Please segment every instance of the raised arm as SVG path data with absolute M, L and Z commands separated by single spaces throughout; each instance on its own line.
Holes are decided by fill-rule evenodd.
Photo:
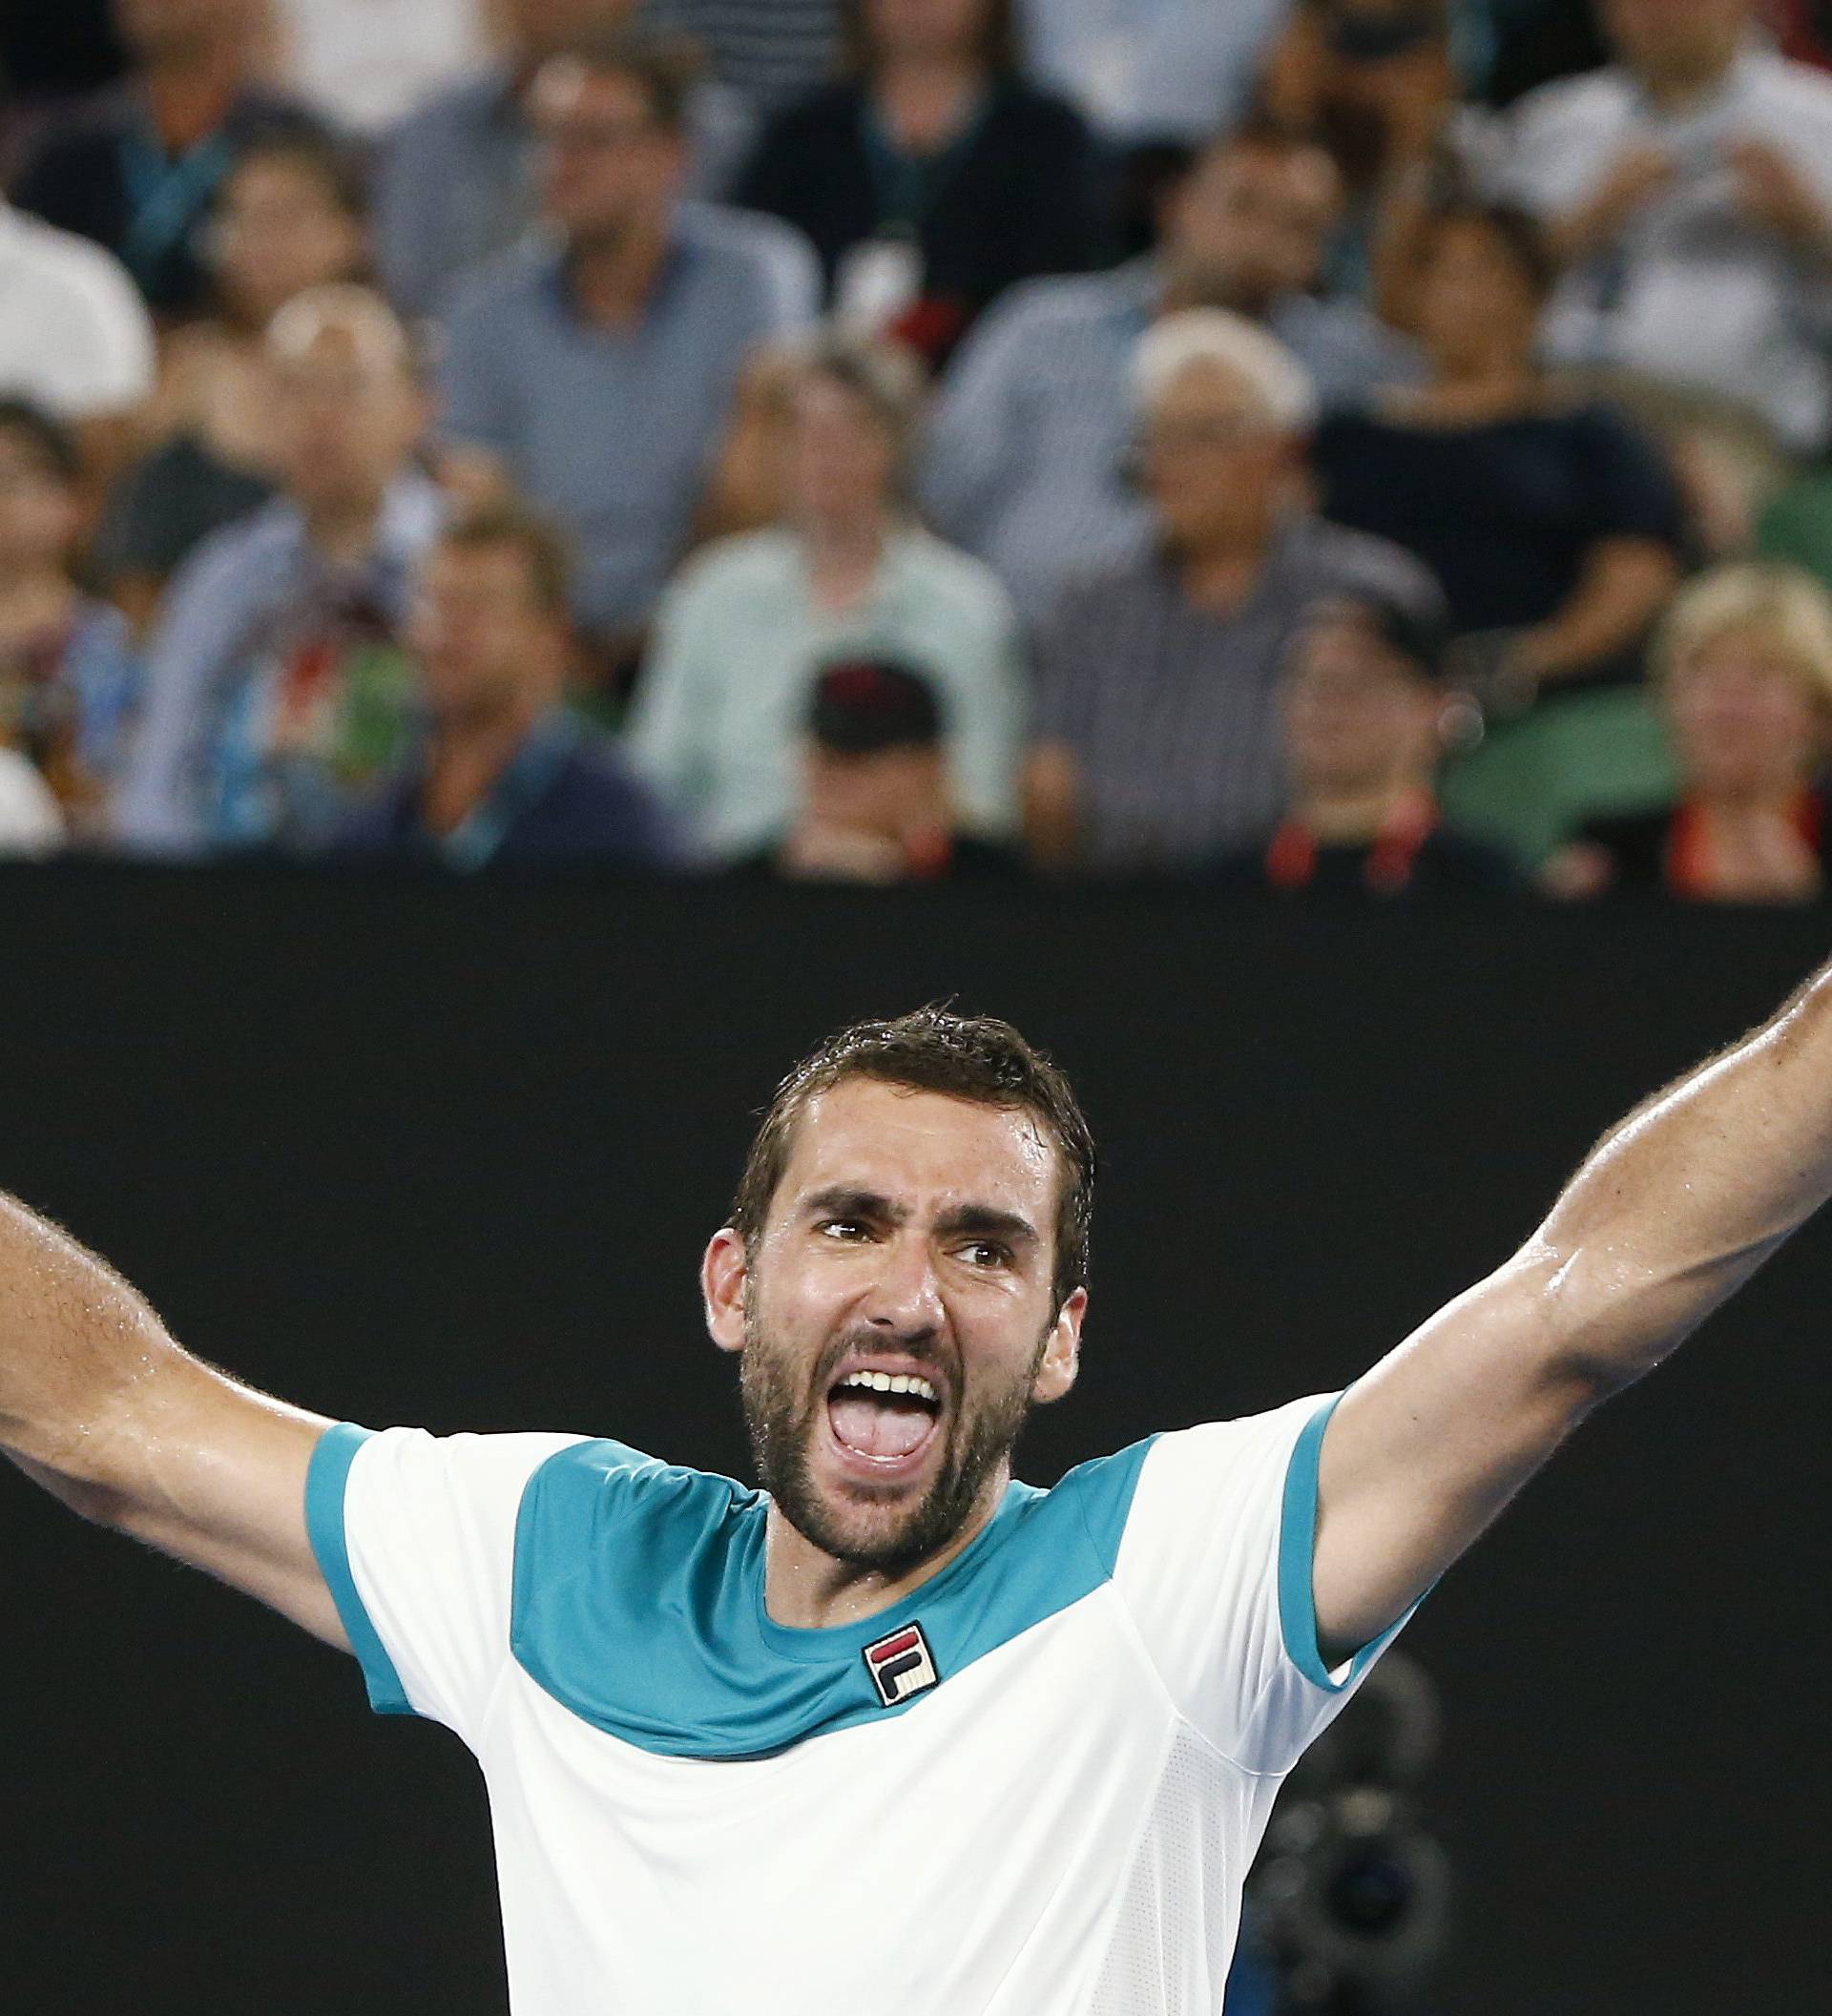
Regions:
M 334 1646 L 348 1645 L 307 1538 L 303 1506 L 306 1466 L 327 1422 L 242 1387 L 179 1349 L 143 1297 L 64 1233 L 10 1198 L 0 1195 L 0 1449 L 29 1476 L 86 1518 L 135 1537 L 260 1599 Z
M 1320 1632 L 1331 1655 L 1357 1648 L 1387 1627 L 1462 1552 L 1589 1411 L 1658 1363 L 1832 1194 L 1832 966 L 1822 967 L 1769 1023 L 1638 1107 L 1593 1150 L 1538 1231 L 1506 1265 L 1440 1312 L 1351 1388 L 1335 1410 L 1322 1443 L 1313 1585 Z

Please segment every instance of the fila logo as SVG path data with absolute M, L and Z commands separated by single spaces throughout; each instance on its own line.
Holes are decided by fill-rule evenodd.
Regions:
M 892 1707 L 938 1684 L 940 1676 L 919 1624 L 911 1624 L 864 1649 L 864 1657 L 883 1706 Z

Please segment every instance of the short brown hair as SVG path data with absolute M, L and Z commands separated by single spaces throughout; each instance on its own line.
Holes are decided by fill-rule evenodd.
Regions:
M 522 556 L 531 595 L 545 614 L 560 616 L 568 611 L 572 579 L 572 553 L 564 534 L 549 520 L 520 504 L 505 502 L 477 507 L 459 515 L 442 529 L 437 543 L 447 549 L 471 550 L 511 547 Z
M 782 1078 L 755 1134 L 728 1220 L 751 1250 L 762 1234 L 771 1202 L 789 1160 L 796 1126 L 811 1100 L 849 1078 L 863 1078 L 1031 1114 L 1054 1139 L 1063 1165 L 1056 1216 L 1053 1288 L 1058 1307 L 1087 1280 L 1096 1153 L 1090 1130 L 1066 1074 L 1008 1023 L 991 1017 L 958 1015 L 944 1006 L 931 1005 L 898 1018 L 857 1022 L 830 1036 Z
M 555 52 L 549 62 L 572 63 L 590 73 L 626 77 L 640 89 L 656 125 L 671 135 L 680 135 L 687 124 L 690 96 L 703 71 L 698 48 L 691 42 L 635 30 L 585 31 Z
M 1021 50 L 1014 0 L 986 0 L 986 18 L 978 55 L 987 72 L 1000 75 L 1019 69 Z M 878 67 L 868 15 L 870 0 L 840 0 L 841 65 L 843 75 L 854 78 L 870 77 Z

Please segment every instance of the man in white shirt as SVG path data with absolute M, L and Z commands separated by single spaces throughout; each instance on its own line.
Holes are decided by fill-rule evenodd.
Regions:
M 1624 368 L 1725 394 L 1762 415 L 1785 447 L 1803 453 L 1824 446 L 1832 413 L 1832 78 L 1780 55 L 1757 34 L 1755 0 L 1605 0 L 1600 11 L 1618 61 L 1599 73 L 1542 87 L 1518 106 L 1502 176 L 1505 190 L 1543 218 L 1568 274 L 1548 311 L 1547 346 L 1559 362 Z
M 138 293 L 121 263 L 103 247 L 16 210 L 0 200 L 0 395 L 26 397 L 79 429 L 88 459 L 107 463 L 118 425 L 148 398 L 153 388 L 156 361 L 154 329 Z
M 1046 1493 L 1012 1481 L 1010 1453 L 1027 1413 L 1072 1387 L 1083 1322 L 1094 1147 L 1067 1079 L 1006 1024 L 929 1008 L 832 1036 L 780 1087 L 700 1274 L 709 1331 L 737 1360 L 761 1492 L 579 1435 L 373 1435 L 263 1398 L 182 1353 L 133 1289 L 52 1225 L 0 1198 L 0 1449 L 77 1510 L 240 1586 L 361 1661 L 374 1706 L 444 1721 L 481 1759 L 496 1835 L 511 2004 L 518 2016 L 777 2016 L 891 2006 L 909 2016 L 1167 2016 L 1218 2006 L 1245 1873 L 1280 1780 L 1435 1580 L 1599 1402 L 1651 1369 L 1832 1193 L 1832 965 L 1770 1024 L 1643 1106 L 1601 1141 L 1529 1242 L 1346 1392 L 1163 1436 L 1077 1468 Z M 1224 1324 L 1195 1215 L 1167 1198 L 1163 1247 L 1201 1331 Z

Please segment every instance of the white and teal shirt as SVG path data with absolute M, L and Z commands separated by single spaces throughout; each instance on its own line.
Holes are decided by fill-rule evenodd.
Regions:
M 1310 1590 L 1319 1449 L 1331 1401 L 1312 1398 L 1257 1417 L 1169 1433 L 1073 1470 L 1048 1492 L 1012 1483 L 992 1521 L 959 1556 L 903 1603 L 857 1625 L 798 1630 L 774 1623 L 764 1606 L 765 1498 L 735 1482 L 662 1464 L 614 1442 L 551 1434 L 435 1437 L 415 1429 L 331 1428 L 314 1455 L 306 1494 L 311 1539 L 379 1711 L 430 1716 L 457 1732 L 482 1763 L 494 1828 L 514 2016 L 780 2016 L 882 2008 L 911 2016 L 1190 2016 L 1218 2009 L 1237 1933 L 1240 1888 L 1282 1776 L 1333 1716 L 1385 1639 L 1330 1673 L 1320 1663 Z

